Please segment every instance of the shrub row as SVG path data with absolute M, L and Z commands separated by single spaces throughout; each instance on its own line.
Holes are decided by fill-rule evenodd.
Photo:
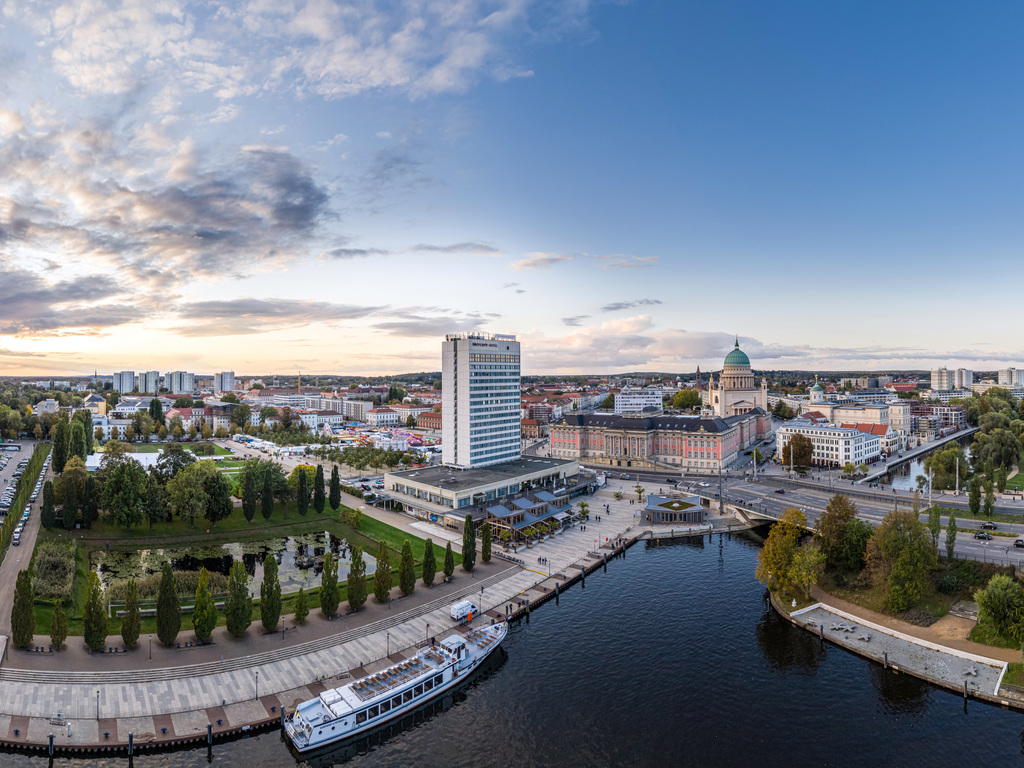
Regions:
M 46 540 L 39 543 L 34 554 L 33 581 L 33 594 L 35 598 L 52 602 L 59 600 L 65 603 L 70 602 L 73 596 L 76 571 L 76 546 L 74 542 L 66 542 L 55 540 Z
M 194 598 L 198 585 L 200 571 L 175 571 L 174 575 L 178 596 L 184 598 Z M 161 573 L 156 573 L 137 580 L 138 592 L 140 602 L 148 602 L 155 601 L 158 595 Z M 106 589 L 105 596 L 110 603 L 124 603 L 128 581 L 117 581 L 109 584 Z M 212 595 L 226 594 L 228 586 L 228 578 L 222 574 L 210 571 L 208 587 Z

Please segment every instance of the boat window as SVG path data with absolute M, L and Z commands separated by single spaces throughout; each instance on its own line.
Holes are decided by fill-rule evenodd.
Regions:
M 366 710 L 356 713 L 356 723 L 358 724 L 362 723 L 366 721 L 367 717 Z
M 408 702 L 412 699 L 412 695 L 413 695 L 411 690 L 406 690 L 403 695 L 404 701 Z
M 368 710 L 368 716 L 371 718 L 378 716 L 379 712 L 379 707 L 375 705 Z
M 433 679 L 427 679 L 424 684 L 424 689 L 427 691 L 431 690 L 433 686 Z
M 397 707 L 401 705 L 402 701 L 400 696 L 395 696 L 391 701 L 391 703 L 393 707 Z
M 417 685 L 414 689 L 414 694 L 415 696 L 419 696 L 423 694 L 424 689 L 423 685 Z
M 380 707 L 381 714 L 389 711 L 391 707 L 391 703 L 390 700 L 382 701 Z
M 442 675 L 436 675 L 434 678 L 434 684 L 439 686 L 442 682 Z

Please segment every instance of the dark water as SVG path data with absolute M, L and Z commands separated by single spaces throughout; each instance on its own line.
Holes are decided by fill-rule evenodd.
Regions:
M 759 539 L 737 536 L 707 542 L 631 549 L 627 557 L 563 596 L 560 607 L 550 603 L 533 613 L 531 624 L 514 627 L 506 643 L 507 656 L 474 685 L 411 726 L 317 761 L 316 765 L 348 764 L 362 768 L 421 766 L 588 766 L 906 766 L 1022 765 L 1023 716 L 974 702 L 964 705 L 963 699 L 826 645 L 766 610 L 761 588 L 752 577 Z M 211 765 L 267 768 L 296 765 L 277 731 L 212 748 Z M 207 749 L 135 758 L 135 767 L 195 768 L 208 764 Z M 47 766 L 48 758 L 0 755 L 0 766 Z M 128 758 L 101 758 L 88 762 L 90 766 L 128 766 Z M 53 765 L 83 765 L 83 760 L 63 759 Z

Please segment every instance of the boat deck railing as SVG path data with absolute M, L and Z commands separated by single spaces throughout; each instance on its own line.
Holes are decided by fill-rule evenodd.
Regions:
M 401 663 L 382 672 L 371 675 L 356 682 L 351 685 L 352 690 L 358 695 L 361 700 L 366 701 L 380 694 L 402 685 L 418 677 L 429 669 L 423 659 L 417 657 Z

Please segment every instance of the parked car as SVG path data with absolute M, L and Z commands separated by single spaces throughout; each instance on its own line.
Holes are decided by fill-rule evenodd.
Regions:
M 990 530 L 997 530 L 997 526 L 994 522 L 985 521 L 980 526 L 981 529 Z
M 984 531 L 978 531 L 974 533 L 974 538 L 984 540 L 990 540 L 993 538 L 992 535 Z

